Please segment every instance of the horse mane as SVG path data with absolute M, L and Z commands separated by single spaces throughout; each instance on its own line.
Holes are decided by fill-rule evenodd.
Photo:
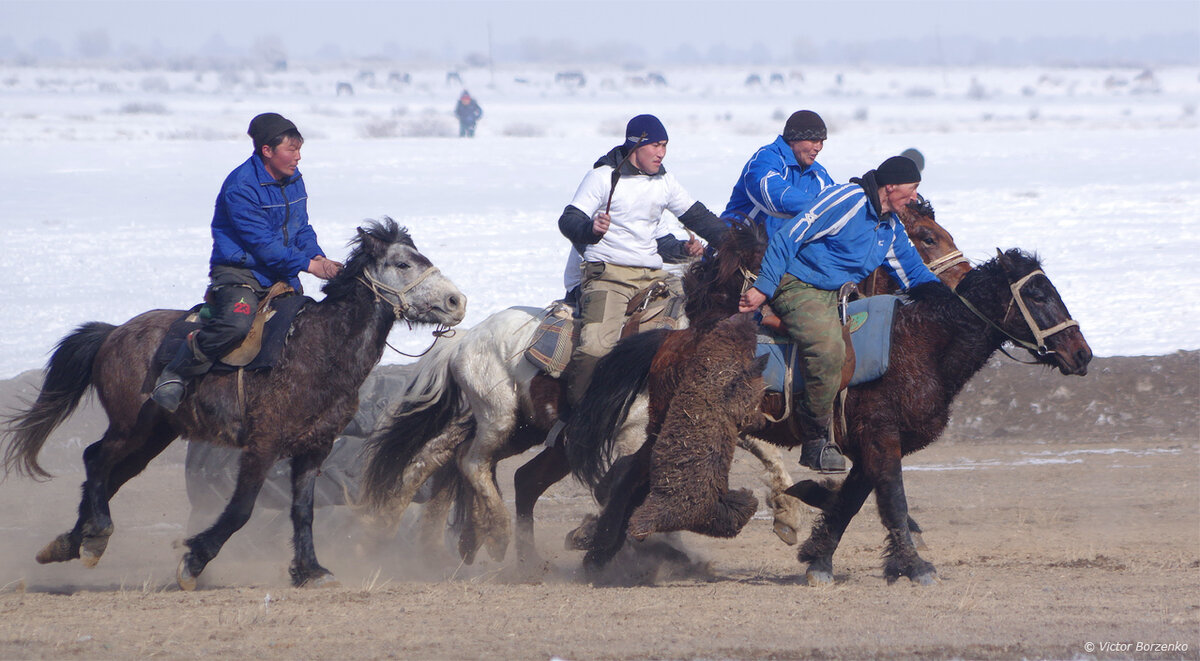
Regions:
M 368 219 L 359 227 L 356 235 L 347 245 L 351 248 L 351 252 L 341 272 L 322 286 L 322 292 L 329 298 L 340 298 L 346 296 L 353 290 L 355 281 L 361 276 L 368 263 L 372 263 L 386 251 L 379 248 L 399 243 L 415 249 L 415 245 L 407 229 L 398 225 L 391 217 L 383 216 L 380 220 Z
M 683 284 L 686 295 L 685 312 L 692 327 L 703 328 L 712 325 L 737 311 L 737 304 L 744 278 L 741 268 L 753 272 L 759 268 L 766 245 L 765 236 L 756 222 L 732 222 L 720 243 L 700 260 L 691 266 L 684 275 Z

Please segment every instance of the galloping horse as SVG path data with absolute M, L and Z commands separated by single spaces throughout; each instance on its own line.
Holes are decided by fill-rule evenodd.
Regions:
M 915 551 L 901 473 L 901 458 L 936 440 L 948 421 L 950 404 L 962 387 L 1006 341 L 1027 348 L 1037 362 L 1057 367 L 1063 374 L 1085 375 L 1092 353 L 1079 329 L 1035 257 L 1014 249 L 976 267 L 962 278 L 955 293 L 940 284 L 919 285 L 910 292 L 913 302 L 900 308 L 895 324 L 889 371 L 882 378 L 850 389 L 846 405 L 847 431 L 841 446 L 854 465 L 839 490 L 822 495 L 823 513 L 798 552 L 799 560 L 809 563 L 806 574 L 810 584 L 832 583 L 832 556 L 847 525 L 873 490 L 888 539 L 884 572 L 890 583 L 902 575 L 919 584 L 933 583 L 937 571 Z M 585 558 L 585 567 L 593 573 L 609 561 L 623 543 L 631 511 L 646 497 L 648 457 L 670 393 L 668 386 L 680 368 L 681 360 L 661 370 L 650 361 L 668 334 L 657 331 L 625 339 L 600 364 L 586 398 L 611 413 L 589 413 L 589 420 L 620 420 L 619 412 L 650 380 L 651 408 L 650 440 L 634 455 L 622 458 L 612 469 L 610 495 Z M 598 475 L 609 451 L 611 426 L 581 427 L 570 439 L 574 471 L 583 476 Z M 786 419 L 753 434 L 783 447 L 796 447 L 802 440 Z M 802 496 L 815 485 L 807 480 L 788 491 Z
M 373 439 L 375 460 L 369 462 L 364 479 L 363 498 L 379 508 L 387 508 L 394 524 L 425 483 L 433 478 L 440 484 L 422 517 L 423 533 L 430 540 L 441 539 L 440 523 L 449 507 L 444 488 L 458 486 L 459 514 L 470 513 L 459 543 L 460 553 L 469 560 L 485 541 L 493 558 L 501 558 L 508 543 L 509 519 L 494 481 L 496 463 L 542 442 L 554 417 L 541 413 L 536 394 L 529 389 L 537 370 L 521 357 L 539 323 L 539 309 L 511 308 L 495 314 L 457 338 L 456 343 L 442 343 L 419 362 L 416 376 L 398 405 L 390 425 Z M 570 474 L 561 444 L 550 446 L 516 472 L 517 554 L 521 561 L 536 561 L 532 513 L 537 500 L 548 487 Z M 914 204 L 900 213 L 908 234 L 920 253 L 952 287 L 969 268 L 949 233 L 935 222 L 932 206 Z M 783 493 L 792 483 L 779 451 L 751 437 L 743 437 L 738 444 L 759 458 L 765 466 L 771 491 L 767 501 L 774 511 L 776 534 L 793 545 L 800 518 L 798 503 Z M 646 401 L 641 397 L 633 403 L 617 435 L 635 447 L 644 441 Z M 756 270 L 762 251 L 761 238 L 744 231 L 725 253 L 735 252 L 743 269 Z M 881 272 L 863 286 L 877 292 L 894 291 L 896 284 Z M 740 288 L 744 278 L 738 269 L 723 270 L 723 287 Z M 722 311 L 717 319 L 736 310 L 736 296 L 710 309 Z M 467 487 L 443 468 L 456 461 Z
M 465 314 L 466 297 L 417 250 L 407 231 L 388 218 L 360 227 L 344 271 L 323 286 L 324 300 L 304 303 L 276 366 L 266 371 L 206 375 L 174 415 L 149 400 L 147 384 L 153 384 L 157 371 L 153 358 L 170 325 L 185 313 L 177 310 L 152 310 L 119 326 L 98 322 L 86 323 L 60 341 L 49 362 L 41 392 L 32 406 L 8 420 L 4 433 L 12 438 L 3 456 L 6 473 L 14 470 L 32 476 L 50 476 L 37 462 L 37 455 L 53 429 L 71 414 L 89 387 L 94 387 L 110 422 L 102 438 L 83 451 L 86 478 L 76 526 L 49 543 L 36 557 L 41 564 L 80 558 L 87 567 L 97 564 L 114 529 L 108 502 L 124 483 L 137 474 L 178 436 L 242 448 L 237 485 L 229 503 L 212 527 L 184 541 L 187 549 L 176 575 L 182 589 L 194 589 L 197 578 L 230 536 L 247 522 L 267 471 L 278 458 L 291 458 L 294 557 L 289 571 L 294 586 L 327 582 L 333 575 L 317 562 L 312 538 L 313 488 L 320 465 L 357 409 L 359 387 L 382 354 L 389 330 L 398 319 L 441 326 L 457 325 Z

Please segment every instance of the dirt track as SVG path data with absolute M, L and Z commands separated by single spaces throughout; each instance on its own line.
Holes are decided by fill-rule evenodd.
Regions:
M 549 570 L 538 584 L 519 581 L 510 562 L 459 566 L 449 552 L 437 560 L 398 545 L 379 555 L 365 553 L 344 512 L 318 512 L 318 553 L 341 581 L 341 587 L 305 591 L 287 587 L 287 525 L 262 512 L 210 564 L 196 593 L 179 592 L 173 578 L 188 512 L 177 448 L 159 460 L 112 501 L 117 530 L 99 567 L 36 565 L 32 555 L 73 521 L 81 476 L 62 455 L 78 463 L 79 443 L 64 437 L 46 456 L 59 477 L 43 484 L 10 476 L 0 487 L 0 658 L 267 657 L 529 658 L 533 659 L 962 657 L 969 658 L 1200 658 L 1200 354 L 1191 352 L 1162 357 L 1098 359 L 1089 377 L 1069 379 L 1007 363 L 990 365 L 962 396 L 946 439 L 906 461 L 905 480 L 913 515 L 926 530 L 924 557 L 936 565 L 943 581 L 930 589 L 882 579 L 879 556 L 883 536 L 871 500 L 850 527 L 835 560 L 835 586 L 808 588 L 793 549 L 776 540 L 762 511 L 736 540 L 683 537 L 692 556 L 709 562 L 706 575 L 681 575 L 663 566 L 651 586 L 597 589 L 575 578 L 581 554 L 562 550 L 563 534 L 594 506 L 580 487 L 565 482 L 553 488 L 538 506 L 539 544 Z M 739 455 L 732 480 L 761 492 L 755 466 Z M 499 481 L 508 496 L 517 459 L 503 463 Z M 1174 644 L 1166 650 L 1138 651 L 1137 644 Z

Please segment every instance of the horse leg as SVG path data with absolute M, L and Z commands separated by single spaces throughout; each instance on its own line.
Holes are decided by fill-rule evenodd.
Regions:
M 94 567 L 103 555 L 114 528 L 108 503 L 123 484 L 137 474 L 175 438 L 176 434 L 153 411 L 154 407 L 148 406 L 142 409 L 133 429 L 125 434 L 117 434 L 111 426 L 100 439 L 84 450 L 85 477 L 77 521 L 72 530 L 60 535 L 39 551 L 35 559 L 41 564 L 66 561 L 79 557 L 86 567 Z
M 490 556 L 497 561 L 503 561 L 509 542 L 511 522 L 495 479 L 495 470 L 498 460 L 497 456 L 504 442 L 510 435 L 511 429 L 484 425 L 481 419 L 474 440 L 459 457 L 459 466 L 466 480 L 474 492 L 470 514 L 477 536 L 476 543 L 486 545 Z
M 647 443 L 635 453 L 617 460 L 610 469 L 611 484 L 607 491 L 607 501 L 597 521 L 591 545 L 583 561 L 585 572 L 593 579 L 597 578 L 599 573 L 612 559 L 624 544 L 630 516 L 633 510 L 644 501 L 649 492 L 649 482 L 648 475 L 651 443 Z
M 251 516 L 256 498 L 275 459 L 273 454 L 264 455 L 247 447 L 240 455 L 238 477 L 232 497 L 214 524 L 204 531 L 184 541 L 188 551 L 184 555 L 177 571 L 177 581 L 182 590 L 189 591 L 195 589 L 198 577 L 210 561 L 214 558 L 231 535 L 245 525 Z
M 468 426 L 460 420 L 455 421 L 442 433 L 425 445 L 405 468 L 401 476 L 399 493 L 388 502 L 386 507 L 372 512 L 362 508 L 359 513 L 365 527 L 372 531 L 372 537 L 379 541 L 389 541 L 396 537 L 405 512 L 425 483 L 453 459 L 459 446 L 471 438 L 464 433 Z
M 859 463 L 855 463 L 839 490 L 832 493 L 832 497 L 815 523 L 809 537 L 801 546 L 798 553 L 798 561 L 808 563 L 806 577 L 809 585 L 825 585 L 833 583 L 833 568 L 832 557 L 848 524 L 861 508 L 872 489 L 872 484 Z
M 415 539 L 418 547 L 432 553 L 445 546 L 445 536 L 449 523 L 449 515 L 454 503 L 457 467 L 453 465 L 442 465 L 430 479 L 431 495 L 423 504 L 416 525 Z
M 779 449 L 756 438 L 748 436 L 739 436 L 738 445 L 752 454 L 762 463 L 766 473 L 765 481 L 769 489 L 766 503 L 774 513 L 773 532 L 788 545 L 794 545 L 798 542 L 797 534 L 800 524 L 801 510 L 799 501 L 785 492 L 792 486 L 791 476 L 784 465 L 782 455 Z
M 329 448 L 293 456 L 291 461 L 292 475 L 292 491 L 291 516 L 293 527 L 293 541 L 294 557 L 288 572 L 295 587 L 316 586 L 332 583 L 332 573 L 320 565 L 316 557 L 313 539 L 314 497 L 315 485 L 321 465 L 329 453 Z
M 791 496 L 808 505 L 821 510 L 827 510 L 835 495 L 837 490 L 811 480 L 804 480 L 793 485 L 786 490 L 787 495 Z M 907 519 L 907 524 L 916 549 L 921 550 L 927 548 L 921 536 L 923 530 L 910 514 Z
M 514 479 L 516 515 L 516 546 L 519 563 L 540 563 L 541 559 L 535 547 L 533 511 L 539 497 L 552 485 L 569 475 L 569 467 L 563 445 L 560 443 L 546 448 L 533 459 L 516 470 Z
M 882 522 L 887 532 L 887 549 L 885 553 L 884 574 L 890 584 L 902 576 L 908 577 L 912 582 L 924 585 L 934 584 L 937 580 L 936 568 L 918 555 L 911 532 L 907 503 L 903 485 L 900 461 L 899 443 L 898 438 L 893 446 L 896 451 L 887 453 L 881 470 L 877 470 L 874 478 L 877 508 Z

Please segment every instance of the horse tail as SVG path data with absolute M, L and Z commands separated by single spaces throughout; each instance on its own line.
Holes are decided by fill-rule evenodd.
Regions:
M 567 456 L 573 475 L 594 489 L 611 463 L 617 434 L 638 394 L 643 390 L 649 377 L 652 360 L 670 331 L 666 329 L 657 329 L 636 334 L 620 341 L 613 350 L 598 362 L 584 397 L 586 405 L 573 412 L 565 432 Z
M 379 506 L 385 505 L 400 484 L 404 471 L 426 444 L 437 436 L 457 417 L 461 415 L 464 405 L 461 389 L 452 372 L 451 365 L 459 346 L 459 338 L 446 337 L 415 364 L 412 377 L 390 413 L 390 419 L 369 436 L 364 449 L 367 459 L 363 472 L 360 494 L 361 501 Z
M 24 410 L 6 417 L 0 436 L 10 436 L 11 440 L 5 449 L 3 463 L 6 475 L 14 471 L 32 478 L 48 478 L 52 475 L 40 466 L 37 457 L 47 438 L 76 408 L 92 383 L 93 366 L 99 350 L 116 326 L 101 322 L 91 322 L 82 325 L 60 340 L 46 366 L 43 384 L 35 401 Z

